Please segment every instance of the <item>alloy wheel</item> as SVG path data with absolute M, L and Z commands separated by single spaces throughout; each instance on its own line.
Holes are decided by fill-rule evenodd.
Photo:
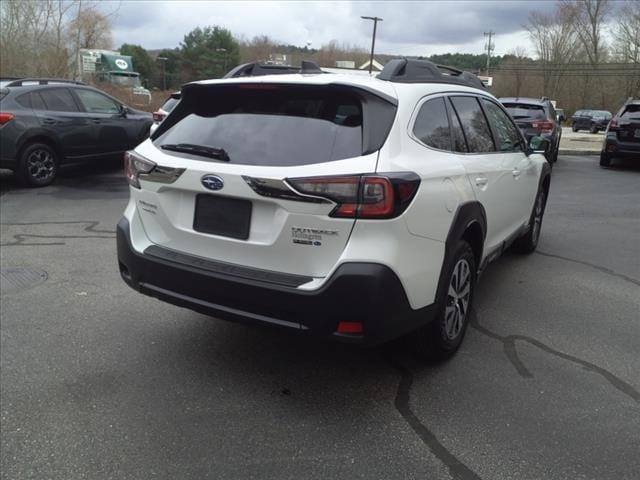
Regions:
M 445 311 L 445 334 L 449 340 L 453 340 L 459 335 L 463 328 L 467 316 L 471 293 L 471 269 L 469 263 L 466 259 L 460 259 L 455 265 L 448 290 Z
M 27 170 L 30 177 L 40 182 L 50 179 L 55 173 L 55 161 L 52 154 L 48 151 L 44 149 L 37 149 L 30 153 L 27 159 Z
M 534 244 L 537 243 L 541 228 L 544 206 L 544 200 L 545 196 L 544 191 L 541 191 L 538 196 L 536 200 L 535 210 L 534 212 L 532 238 Z

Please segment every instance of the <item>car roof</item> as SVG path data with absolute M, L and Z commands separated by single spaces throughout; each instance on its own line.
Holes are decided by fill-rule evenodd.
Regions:
M 488 91 L 462 85 L 454 85 L 447 83 L 398 83 L 379 79 L 373 76 L 359 74 L 323 73 L 305 74 L 295 73 L 291 74 L 265 75 L 256 77 L 242 77 L 222 79 L 203 80 L 189 83 L 185 85 L 222 85 L 245 84 L 281 84 L 322 86 L 329 85 L 349 86 L 370 91 L 396 103 L 401 96 L 419 92 L 423 95 L 446 91 L 466 92 L 493 97 Z

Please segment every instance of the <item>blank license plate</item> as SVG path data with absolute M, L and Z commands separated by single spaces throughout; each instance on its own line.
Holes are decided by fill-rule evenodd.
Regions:
M 229 237 L 244 240 L 248 239 L 249 235 L 252 209 L 252 204 L 249 200 L 236 199 L 204 194 L 197 194 L 196 201 L 193 229 L 199 232 Z

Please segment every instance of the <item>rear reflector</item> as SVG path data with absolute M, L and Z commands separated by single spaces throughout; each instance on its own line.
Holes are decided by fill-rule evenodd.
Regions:
M 360 322 L 346 321 L 338 322 L 338 326 L 336 332 L 343 334 L 362 334 L 364 330 L 363 329 L 363 324 Z
M 3 125 L 7 123 L 12 120 L 15 116 L 14 114 L 10 113 L 0 113 L 0 125 Z
M 165 117 L 165 115 L 159 112 L 153 112 L 153 118 L 154 122 L 162 122 Z

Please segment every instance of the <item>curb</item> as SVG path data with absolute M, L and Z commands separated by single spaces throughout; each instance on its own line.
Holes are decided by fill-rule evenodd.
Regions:
M 559 151 L 559 155 L 600 155 L 601 151 L 601 149 L 595 150 L 573 150 L 560 149 Z

